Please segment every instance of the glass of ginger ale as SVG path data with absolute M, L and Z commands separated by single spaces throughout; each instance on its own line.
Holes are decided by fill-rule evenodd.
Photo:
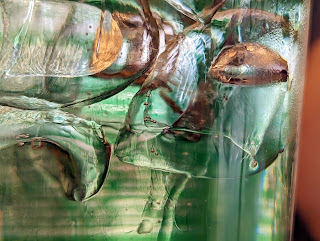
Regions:
M 292 230 L 293 194 L 295 184 L 297 137 L 301 109 L 310 4 L 309 0 L 81 0 L 74 1 L 35 0 L 5 0 L 0 5 L 0 222 L 0 240 L 30 240 L 187 241 L 290 241 Z

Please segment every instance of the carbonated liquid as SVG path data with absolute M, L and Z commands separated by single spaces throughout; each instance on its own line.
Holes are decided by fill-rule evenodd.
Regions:
M 211 0 L 196 1 L 190 0 L 68 1 L 8 0 L 0 4 L 0 58 L 0 174 L 0 240 L 96 240 L 119 241 L 131 240 L 162 241 L 191 240 L 212 241 L 286 241 L 291 239 L 296 143 L 302 92 L 309 2 L 304 0 Z

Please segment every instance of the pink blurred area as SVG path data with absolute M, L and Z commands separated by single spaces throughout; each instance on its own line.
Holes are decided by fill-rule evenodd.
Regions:
M 302 118 L 300 140 L 300 145 L 297 180 L 296 201 L 296 211 L 298 219 L 296 223 L 296 235 L 294 241 L 310 241 L 308 240 L 320 241 L 320 154 L 317 152 L 320 151 L 320 24 L 320 0 L 314 0 L 312 8 L 311 28 L 310 33 L 310 43 L 308 55 L 306 74 L 306 78 Z M 302 224 L 305 228 L 300 228 Z M 310 239 L 306 236 L 311 235 Z
M 300 139 L 300 145 L 298 171 L 297 182 L 296 201 L 297 211 L 301 217 L 311 235 L 316 241 L 320 241 L 320 154 L 317 152 L 320 151 L 320 38 L 311 44 L 308 57 L 306 79 L 303 108 L 302 121 Z

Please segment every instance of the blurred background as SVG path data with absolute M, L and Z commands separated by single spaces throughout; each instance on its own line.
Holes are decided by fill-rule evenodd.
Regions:
M 320 135 L 320 23 L 320 0 L 313 0 L 312 15 L 309 50 L 307 66 L 306 80 L 302 118 L 298 172 L 297 180 L 296 203 L 296 211 L 294 241 L 320 241 L 320 190 L 319 186 L 320 182 L 320 164 L 318 150 L 320 150 L 320 142 L 318 138 Z

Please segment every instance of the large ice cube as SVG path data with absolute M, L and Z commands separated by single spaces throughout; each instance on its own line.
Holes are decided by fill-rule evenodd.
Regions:
M 115 151 L 117 156 L 122 160 L 133 164 L 171 172 L 179 172 L 194 176 L 211 178 L 220 177 L 232 178 L 251 175 L 265 168 L 283 151 L 284 145 L 282 135 L 282 129 L 286 111 L 284 107 L 285 98 L 287 91 L 287 83 L 279 83 L 288 81 L 288 65 L 281 55 L 260 44 L 254 43 L 239 43 L 230 41 L 233 29 L 236 24 L 246 30 L 248 25 L 241 26 L 242 22 L 239 18 L 228 20 L 227 11 L 225 17 L 220 20 L 213 18 L 211 31 L 216 32 L 219 26 L 223 29 L 220 36 L 222 40 L 212 38 L 212 42 L 207 40 L 208 34 L 206 26 L 199 31 L 188 29 L 176 37 L 157 60 L 154 71 L 150 74 L 149 78 L 133 100 L 129 110 L 125 126 L 120 133 Z M 207 43 L 214 43 L 214 47 L 222 49 L 213 62 L 209 76 L 206 76 L 207 63 L 215 56 L 215 51 L 212 47 L 206 48 Z M 180 47 L 187 43 L 186 39 L 192 35 L 193 47 L 189 47 L 181 57 Z M 219 83 L 219 81 L 236 84 L 232 86 Z M 221 48 L 232 43 L 237 45 L 227 48 Z M 187 96 L 184 103 L 178 96 Z M 184 65 L 183 71 L 179 70 L 179 64 Z M 253 20 L 259 23 L 260 19 L 255 18 L 253 13 Z M 204 41 L 197 43 L 197 37 Z M 202 55 L 196 51 L 202 48 Z M 279 27 L 287 27 L 279 22 Z M 280 17 L 275 16 L 270 22 Z M 260 31 L 262 37 L 266 34 Z M 229 32 L 225 27 L 229 25 Z M 182 76 L 182 78 L 173 78 L 177 76 Z M 250 87 L 238 85 L 252 85 Z M 242 81 L 229 81 L 239 79 Z M 199 30 L 199 25 L 194 28 Z
M 50 76 L 81 76 L 95 73 L 105 69 L 109 66 L 116 60 L 122 45 L 122 35 L 118 25 L 112 17 L 110 12 L 106 11 L 102 12 L 99 8 L 84 4 L 75 2 L 65 1 L 60 2 L 48 0 L 49 1 L 19 1 L 9 0 L 0 6 L 0 39 L 2 47 L 0 54 L 0 73 L 13 76 L 43 75 Z
M 51 170 L 52 163 L 41 163 L 41 168 L 53 174 L 56 179 L 59 180 L 67 197 L 73 200 L 81 201 L 87 199 L 99 191 L 102 185 L 107 172 L 111 149 L 105 138 L 100 125 L 97 124 L 93 121 L 88 121 L 70 114 L 58 110 L 44 111 L 23 110 L 11 107 L 0 106 L 0 126 L 1 130 L 0 137 L 0 149 L 14 145 L 18 148 L 31 143 L 30 148 L 37 149 L 41 149 L 48 143 L 53 144 L 63 151 L 68 153 L 68 160 L 56 158 L 62 170 Z M 24 160 L 18 159 L 17 162 Z

